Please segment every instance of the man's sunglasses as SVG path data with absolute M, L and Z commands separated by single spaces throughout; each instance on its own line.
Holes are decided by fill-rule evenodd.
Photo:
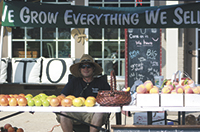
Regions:
M 91 68 L 92 66 L 88 64 L 83 64 L 85 65 L 81 65 L 82 70 L 83 69 L 87 67 L 87 68 Z

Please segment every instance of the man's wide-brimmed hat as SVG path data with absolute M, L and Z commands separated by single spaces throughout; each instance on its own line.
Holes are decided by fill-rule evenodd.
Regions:
M 70 70 L 73 76 L 77 77 L 81 77 L 82 76 L 79 69 L 79 65 L 83 63 L 92 63 L 93 64 L 95 68 L 94 72 L 94 76 L 97 75 L 101 74 L 103 70 L 102 68 L 98 63 L 94 62 L 93 58 L 89 55 L 87 54 L 83 54 L 79 62 L 74 64 L 70 66 Z

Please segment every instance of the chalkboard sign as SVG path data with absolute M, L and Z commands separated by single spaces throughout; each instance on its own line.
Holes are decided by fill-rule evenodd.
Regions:
M 147 80 L 152 80 L 150 81 L 154 82 L 154 76 L 159 76 L 161 73 L 161 66 L 160 62 L 161 58 L 161 44 L 160 33 L 160 29 L 154 28 L 133 28 L 129 29 L 125 30 L 126 45 L 125 43 L 126 57 L 126 81 L 128 81 L 129 82 L 124 85 L 128 85 L 130 87 L 141 84 Z

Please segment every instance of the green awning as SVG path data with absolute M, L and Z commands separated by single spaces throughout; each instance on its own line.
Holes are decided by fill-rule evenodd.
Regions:
M 80 28 L 141 28 L 195 28 L 200 27 L 200 3 L 193 3 L 173 5 L 164 6 L 142 7 L 102 7 L 82 6 L 78 6 L 63 4 L 56 4 L 36 3 L 13 1 L 7 1 L 3 3 L 2 20 L 2 26 L 21 27 L 57 27 Z

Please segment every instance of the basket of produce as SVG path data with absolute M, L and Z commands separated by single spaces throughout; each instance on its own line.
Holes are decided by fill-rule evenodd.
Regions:
M 96 99 L 97 103 L 98 103 L 102 106 L 121 106 L 130 104 L 131 100 L 131 96 L 130 91 L 122 91 L 116 90 L 116 77 L 114 71 L 111 71 L 110 75 L 111 77 L 110 82 L 111 90 L 109 90 L 99 91 L 97 96 Z
M 195 85 L 194 81 L 193 81 L 187 73 L 183 71 L 184 72 L 178 71 L 177 72 L 173 74 L 172 79 L 165 79 L 163 82 L 163 83 L 161 87 L 162 88 L 166 85 L 173 85 L 175 88 L 177 85 L 181 86 L 190 85 L 190 87 L 194 87 Z

